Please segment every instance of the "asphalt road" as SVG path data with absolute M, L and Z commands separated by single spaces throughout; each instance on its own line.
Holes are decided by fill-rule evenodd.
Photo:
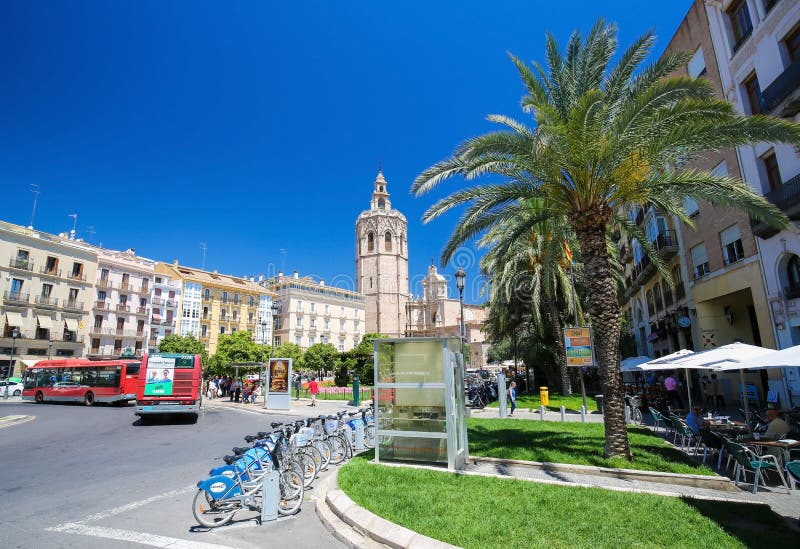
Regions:
M 37 416 L 33 421 L 0 429 L 0 546 L 32 548 L 95 547 L 154 547 L 217 549 L 228 547 L 282 546 L 339 548 L 344 546 L 328 533 L 315 515 L 311 493 L 298 515 L 261 526 L 254 519 L 257 513 L 240 511 L 233 525 L 210 531 L 198 526 L 190 510 L 196 483 L 234 446 L 243 446 L 243 435 L 267 429 L 270 422 L 287 419 L 280 416 L 267 416 L 233 410 L 205 410 L 196 424 L 175 421 L 143 426 L 135 419 L 132 406 L 122 407 L 0 402 L 0 416 L 20 414 Z

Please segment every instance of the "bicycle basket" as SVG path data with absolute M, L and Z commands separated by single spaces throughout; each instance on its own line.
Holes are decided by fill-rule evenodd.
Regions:
M 329 435 L 333 434 L 336 432 L 338 425 L 338 421 L 335 419 L 329 419 L 325 421 L 324 426 L 325 433 Z

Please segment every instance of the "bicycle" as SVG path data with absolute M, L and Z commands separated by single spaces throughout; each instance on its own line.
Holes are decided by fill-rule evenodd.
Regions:
M 643 416 L 641 410 L 640 396 L 638 395 L 625 394 L 623 397 L 627 408 L 629 412 L 629 418 L 632 424 L 643 425 Z

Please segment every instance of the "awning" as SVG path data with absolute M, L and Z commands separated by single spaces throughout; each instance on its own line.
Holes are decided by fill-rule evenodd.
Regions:
M 658 332 L 653 332 L 647 337 L 647 341 L 650 342 L 652 342 L 659 339 L 660 336 L 659 336 Z
M 157 313 L 153 313 L 152 315 L 152 319 L 153 323 L 160 323 L 161 321 L 161 315 Z
M 63 319 L 67 327 L 68 331 L 75 332 L 79 331 L 78 330 L 78 320 L 73 318 L 65 318 Z
M 42 315 L 37 315 L 38 324 L 40 328 L 49 330 L 53 330 L 53 320 L 51 317 Z
M 31 367 L 42 360 L 44 359 L 22 359 L 23 365 L 24 363 L 26 367 Z
M 6 311 L 5 316 L 6 314 L 6 319 L 7 325 L 17 327 L 21 329 L 24 324 L 24 320 L 21 314 L 17 312 Z

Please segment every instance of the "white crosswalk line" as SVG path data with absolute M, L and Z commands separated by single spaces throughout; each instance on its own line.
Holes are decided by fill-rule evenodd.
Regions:
M 80 523 L 65 523 L 46 530 L 50 531 L 74 534 L 135 543 L 166 549 L 233 549 L 231 546 L 195 541 L 121 529 L 92 526 Z

